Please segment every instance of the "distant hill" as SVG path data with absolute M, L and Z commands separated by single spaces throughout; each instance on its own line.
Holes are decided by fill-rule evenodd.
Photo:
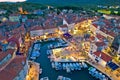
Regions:
M 77 6 L 86 5 L 120 5 L 120 0 L 26 0 L 29 2 L 33 2 L 42 4 L 51 5 L 65 6 L 73 5 Z

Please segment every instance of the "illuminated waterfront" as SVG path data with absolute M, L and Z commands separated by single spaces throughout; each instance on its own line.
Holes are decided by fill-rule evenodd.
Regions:
M 80 80 L 78 79 L 87 80 L 99 80 L 93 77 L 89 74 L 88 68 L 86 69 L 84 69 L 84 68 L 79 71 L 75 71 L 68 73 L 67 72 L 62 70 L 58 70 L 58 71 L 52 68 L 50 60 L 47 55 L 47 48 L 48 50 L 47 46 L 50 44 L 55 44 L 58 42 L 48 42 L 44 43 L 44 42 L 40 44 L 42 44 L 41 47 L 40 54 L 41 52 L 40 56 L 34 61 L 40 63 L 40 67 L 42 68 L 42 75 L 41 73 L 39 77 L 41 78 L 44 77 L 49 77 L 50 80 L 54 79 L 54 80 L 58 79 L 56 78 L 61 75 L 67 77 L 71 78 L 73 80 Z M 90 67 L 91 67 L 88 63 L 87 65 Z

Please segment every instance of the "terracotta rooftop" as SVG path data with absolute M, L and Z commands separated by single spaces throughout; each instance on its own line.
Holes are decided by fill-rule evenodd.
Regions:
M 66 25 L 58 26 L 61 28 L 67 28 L 69 27 L 65 24 Z
M 42 30 L 44 29 L 40 26 L 33 26 L 35 27 L 31 27 L 30 30 L 31 31 L 38 30 Z
M 6 40 L 6 37 L 1 35 L 0 33 L 0 41 L 4 40 L 5 38 Z
M 105 37 L 100 34 L 96 34 L 96 37 L 101 40 L 103 40 Z
M 99 29 L 105 33 L 107 33 L 108 30 L 104 28 Z
M 13 55 L 13 54 L 15 50 L 13 49 L 8 49 L 8 50 L 4 52 L 0 52 L 0 61 L 3 59 L 9 54 Z
M 112 59 L 110 56 L 102 52 L 98 51 L 93 53 L 94 54 L 98 57 L 102 57 L 100 58 L 102 59 L 106 62 L 113 60 Z
M 2 78 L 2 80 L 13 80 L 18 74 L 19 76 L 19 73 L 23 68 L 26 63 L 26 57 L 20 56 L 16 56 L 15 58 L 10 61 L 10 62 L 4 69 L 0 70 L 0 78 Z
M 110 31 L 109 31 L 106 33 L 113 37 L 115 37 L 116 36 L 114 32 Z
M 19 40 L 21 36 L 21 35 L 22 34 L 18 33 L 13 35 L 8 39 L 14 38 Z
M 101 46 L 105 46 L 105 43 L 103 42 L 96 42 L 96 46 L 100 47 Z
M 13 25 L 11 26 L 19 24 L 19 22 L 15 22 L 7 21 L 4 23 L 7 25 Z
M 14 34 L 25 33 L 25 30 L 24 25 L 22 25 L 18 28 L 16 28 L 12 30 L 13 35 Z
M 94 41 L 92 40 L 95 40 L 95 38 L 96 37 L 92 36 L 91 35 L 90 40 Z
M 99 26 L 96 24 L 91 24 L 96 28 Z
M 53 29 L 58 27 L 55 26 L 47 26 L 43 27 L 43 29 Z

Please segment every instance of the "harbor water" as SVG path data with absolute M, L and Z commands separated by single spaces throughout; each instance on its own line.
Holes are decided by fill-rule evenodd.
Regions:
M 61 75 L 67 77 L 71 78 L 71 80 L 98 80 L 96 79 L 89 74 L 88 68 L 86 69 L 82 69 L 79 71 L 73 71 L 70 73 L 65 72 L 67 71 L 62 70 L 58 70 L 58 71 L 52 68 L 50 60 L 47 55 L 46 52 L 47 54 L 47 48 L 48 50 L 47 45 L 49 45 L 48 41 L 47 43 L 43 43 L 42 42 L 40 52 L 40 56 L 38 58 L 37 57 L 35 61 L 39 63 L 40 63 L 40 67 L 42 68 L 42 75 L 41 73 L 39 77 L 41 78 L 44 77 L 49 77 L 49 80 L 57 80 L 57 77 Z M 49 42 L 54 44 L 56 43 L 54 42 Z M 89 67 L 91 66 L 89 65 L 88 65 Z

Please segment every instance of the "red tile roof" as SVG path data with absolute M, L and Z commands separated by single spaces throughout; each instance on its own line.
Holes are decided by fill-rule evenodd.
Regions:
M 19 40 L 21 38 L 21 34 L 19 33 L 17 34 L 13 34 L 15 35 L 11 36 L 11 38 L 15 38 Z
M 18 33 L 24 34 L 25 33 L 25 29 L 23 24 L 22 26 L 21 26 L 18 28 L 13 29 L 12 31 L 13 35 L 16 34 L 20 34 Z
M 102 56 L 101 57 L 101 59 L 102 59 L 106 62 L 113 60 L 112 59 L 110 56 L 102 52 L 98 51 L 93 53 L 94 54 L 98 57 Z
M 40 26 L 33 26 L 35 27 L 31 27 L 30 30 L 31 31 L 38 30 L 42 30 L 44 29 Z
M 105 46 L 105 43 L 103 42 L 96 42 L 96 46 L 100 47 L 101 46 Z
M 6 40 L 6 37 L 1 35 L 0 33 L 0 41 L 4 40 L 5 38 Z
M 107 34 L 113 37 L 115 37 L 116 36 L 114 32 L 110 31 L 108 31 Z
M 1 52 L 0 53 L 0 61 L 5 58 L 8 54 Z
M 96 34 L 96 37 L 101 40 L 103 40 L 105 37 L 100 34 Z
M 17 56 L 8 63 L 10 64 L 8 64 L 3 68 L 5 69 L 0 70 L 0 78 L 2 78 L 2 80 L 12 80 L 17 76 L 18 76 L 19 73 L 23 68 L 26 63 L 26 57 L 22 56 Z
M 97 24 L 92 24 L 96 29 L 98 27 Z
M 108 30 L 104 28 L 99 29 L 105 33 L 107 33 Z
M 110 31 L 106 30 L 108 29 L 103 28 L 100 30 L 107 34 L 113 37 L 117 36 L 116 35 L 114 32 Z
M 95 40 L 95 38 L 96 37 L 92 36 L 91 35 L 90 40 L 94 41 L 92 40 Z
M 45 29 L 55 29 L 56 28 L 57 30 L 57 27 L 55 26 L 46 26 L 42 28 Z
M 0 61 L 3 59 L 9 54 L 13 55 L 13 54 L 15 50 L 13 49 L 8 49 L 8 50 L 4 52 L 0 52 Z
M 61 28 L 67 28 L 69 27 L 65 24 L 66 25 L 58 26 Z
M 19 24 L 19 22 L 16 22 L 6 21 L 5 24 L 11 26 Z
M 105 25 L 110 25 L 110 22 L 108 20 L 104 20 L 104 22 L 107 24 Z

